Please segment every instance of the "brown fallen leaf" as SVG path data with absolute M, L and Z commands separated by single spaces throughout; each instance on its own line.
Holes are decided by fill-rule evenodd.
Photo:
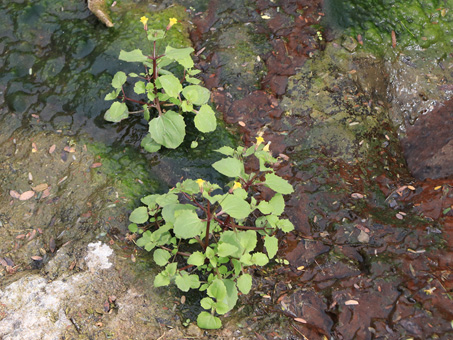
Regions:
M 32 259 L 35 261 L 42 261 L 43 259 L 43 257 L 39 256 L 31 256 L 31 260 Z
M 363 45 L 363 42 L 362 35 L 358 34 L 357 36 L 357 40 L 360 45 Z
M 246 125 L 243 121 L 239 121 L 238 124 L 243 127 L 247 126 Z
M 90 167 L 91 168 L 97 168 L 102 166 L 102 163 L 98 162 L 97 163 L 93 163 Z
M 304 323 L 304 324 L 308 322 L 304 319 L 302 318 L 294 318 L 295 321 L 302 323 Z
M 77 152 L 76 151 L 74 147 L 65 146 L 67 147 L 64 147 L 64 151 L 71 153 Z
M 24 234 L 19 234 L 21 235 L 17 235 L 16 238 L 17 239 L 23 239 L 27 236 Z
M 49 245 L 50 250 L 53 254 L 55 252 L 56 246 L 55 239 L 52 237 L 50 240 Z
M 34 187 L 31 188 L 36 192 L 41 192 L 47 189 L 48 188 L 48 184 L 47 183 L 43 183 L 38 185 Z
M 50 187 L 48 187 L 48 188 L 44 190 L 42 195 L 41 198 L 45 198 L 49 196 L 50 194 Z
M 27 233 L 28 239 L 27 237 L 27 241 L 31 241 L 35 237 L 37 232 L 36 232 L 35 228 L 31 233 Z
M 29 191 L 27 191 L 23 193 L 19 196 L 19 200 L 23 201 L 26 200 L 30 199 L 31 198 L 35 195 L 35 192 L 31 190 Z
M 392 47 L 395 48 L 397 43 L 396 36 L 395 30 L 394 32 L 392 29 L 391 33 L 392 43 Z
M 16 199 L 19 199 L 20 198 L 20 194 L 16 191 L 14 190 L 10 190 L 10 196 Z
M 55 151 L 56 147 L 56 146 L 54 143 L 49 149 L 49 154 L 51 154 Z

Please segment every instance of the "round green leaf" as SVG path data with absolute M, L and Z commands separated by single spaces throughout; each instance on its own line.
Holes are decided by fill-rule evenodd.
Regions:
M 115 102 L 111 104 L 111 106 L 106 112 L 104 116 L 104 119 L 111 122 L 119 122 L 124 119 L 128 118 L 129 114 L 127 106 L 125 103 Z
M 218 172 L 226 176 L 231 177 L 236 177 L 240 176 L 243 169 L 243 163 L 239 160 L 235 158 L 229 157 L 228 158 L 224 158 L 218 161 L 211 165 L 218 171 Z
M 215 304 L 215 303 L 211 298 L 207 297 L 204 297 L 200 302 L 200 303 L 203 308 L 208 310 L 212 308 Z
M 231 244 L 227 243 L 221 243 L 218 247 L 218 255 L 223 257 L 232 255 L 233 254 L 238 251 L 238 248 L 235 246 Z
M 208 89 L 199 85 L 189 85 L 183 89 L 182 93 L 187 100 L 192 104 L 200 106 L 205 104 L 209 101 L 211 93 Z
M 142 139 L 141 144 L 141 146 L 147 151 L 151 153 L 156 152 L 161 148 L 161 144 L 156 143 L 152 138 L 150 134 L 148 134 Z
M 206 224 L 200 220 L 195 212 L 187 210 L 182 210 L 176 218 L 174 222 L 174 232 L 176 237 L 186 239 L 195 237 L 200 235 L 203 230 Z
M 228 306 L 227 310 L 222 311 L 223 313 L 224 314 L 233 309 L 236 304 L 238 297 L 238 292 L 236 287 L 236 283 L 233 280 L 229 279 L 223 279 L 222 282 L 223 282 L 225 287 L 226 287 L 226 294 L 225 298 L 221 301 L 220 301 Z M 219 313 L 220 315 L 220 311 L 218 311 Z
M 270 173 L 265 176 L 266 179 L 264 184 L 273 190 L 278 193 L 285 194 L 290 194 L 294 191 L 292 185 L 290 184 L 284 179 L 274 174 Z
M 268 256 L 270 259 L 274 257 L 276 254 L 278 250 L 278 240 L 276 237 L 272 236 L 266 236 L 265 241 L 264 239 L 264 244 L 268 254 Z
M 294 230 L 294 225 L 289 220 L 285 219 L 282 219 L 277 221 L 276 226 L 284 232 L 289 232 L 293 230 Z
M 138 232 L 138 228 L 137 224 L 133 223 L 130 223 L 128 227 L 129 231 L 133 233 Z
M 250 292 L 252 285 L 252 276 L 249 274 L 242 274 L 237 280 L 237 286 L 239 289 L 243 294 L 247 294 Z
M 252 262 L 259 266 L 263 266 L 267 264 L 269 261 L 268 257 L 263 253 L 259 252 L 252 254 Z
M 159 287 L 166 286 L 170 284 L 170 277 L 163 272 L 161 272 L 155 277 L 154 281 L 154 285 L 155 287 Z
M 201 252 L 197 251 L 190 255 L 187 261 L 187 263 L 192 265 L 199 266 L 203 265 L 205 261 L 205 255 Z
M 204 133 L 211 132 L 215 130 L 217 124 L 215 114 L 211 107 L 208 105 L 203 105 L 195 117 L 194 120 L 195 125 L 198 130 Z
M 178 97 L 179 94 L 182 90 L 182 86 L 178 78 L 171 74 L 167 75 L 163 75 L 158 78 L 160 83 L 167 94 L 171 97 Z
M 223 281 L 219 279 L 215 279 L 211 284 L 207 290 L 207 294 L 211 297 L 215 298 L 217 301 L 221 301 L 226 297 L 227 293 L 227 289 Z
M 165 37 L 165 31 L 161 30 L 149 29 L 148 32 L 147 36 L 149 41 L 156 41 L 161 39 Z
M 137 224 L 142 224 L 148 221 L 148 211 L 147 207 L 142 207 L 144 206 L 137 208 L 131 213 L 131 214 L 129 218 L 130 221 Z
M 171 255 L 168 251 L 161 249 L 156 249 L 153 254 L 153 258 L 157 265 L 158 264 L 159 266 L 163 266 L 167 265 L 169 258 L 170 260 Z
M 148 58 L 144 55 L 140 49 L 135 49 L 135 50 L 128 52 L 127 52 L 123 50 L 120 51 L 119 59 L 124 61 L 131 62 L 144 62 L 148 60 Z
M 217 317 L 214 316 L 209 313 L 204 311 L 199 314 L 197 318 L 197 324 L 200 328 L 205 329 L 219 329 L 222 325 L 221 320 Z
M 241 198 L 234 195 L 227 195 L 225 199 L 221 203 L 222 210 L 228 214 L 232 217 L 238 219 L 243 219 L 249 216 L 252 211 L 248 202 Z
M 163 115 L 159 117 L 152 119 L 149 124 L 149 131 L 154 141 L 165 146 L 165 147 L 173 149 L 177 147 L 181 144 L 184 139 L 185 135 L 185 123 L 183 117 L 177 113 L 173 111 L 168 111 Z
M 134 91 L 136 94 L 142 94 L 146 92 L 145 85 L 146 84 L 142 81 L 138 81 L 136 84 L 135 82 Z
M 120 71 L 114 75 L 114 76 L 112 80 L 112 86 L 116 89 L 121 89 L 123 84 L 126 82 L 127 78 L 126 74 L 124 72 Z

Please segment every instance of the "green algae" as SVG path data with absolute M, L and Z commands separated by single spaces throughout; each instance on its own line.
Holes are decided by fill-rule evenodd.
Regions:
M 392 50 L 392 31 L 395 32 L 397 50 L 412 49 L 434 49 L 439 57 L 444 57 L 450 53 L 452 47 L 453 31 L 452 27 L 453 17 L 452 8 L 453 4 L 451 0 L 444 1 L 440 0 L 381 0 L 377 1 L 367 0 L 355 0 L 349 1 L 329 0 L 326 5 L 326 11 L 336 27 L 355 37 L 361 34 L 363 41 L 363 49 L 370 51 L 378 55 L 382 55 Z
M 289 79 L 287 94 L 282 101 L 282 106 L 286 111 L 288 117 L 296 116 L 303 117 L 310 120 L 311 128 L 308 132 L 308 136 L 297 149 L 326 149 L 331 156 L 342 158 L 348 161 L 352 161 L 367 154 L 373 138 L 369 138 L 382 126 L 382 122 L 387 119 L 381 106 L 377 103 L 381 98 L 379 93 L 386 88 L 385 79 L 375 77 L 375 73 L 380 71 L 379 63 L 374 62 L 374 68 L 378 71 L 371 72 L 372 67 L 363 67 L 365 60 L 373 60 L 370 56 L 364 55 L 355 59 L 351 58 L 350 53 L 338 46 L 328 45 L 326 50 L 307 62 L 299 73 Z M 365 92 L 375 93 L 374 98 L 370 98 Z

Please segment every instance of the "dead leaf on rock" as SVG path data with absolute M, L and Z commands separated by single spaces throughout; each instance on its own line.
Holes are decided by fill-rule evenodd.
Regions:
M 35 195 L 35 192 L 31 190 L 29 191 L 27 191 L 23 193 L 19 196 L 19 200 L 23 201 L 26 200 L 30 199 L 31 198 Z
M 345 303 L 345 305 L 358 305 L 359 303 L 358 301 L 354 300 L 347 300 Z
M 98 162 L 96 163 L 94 163 L 89 167 L 93 168 L 97 168 L 103 165 L 101 164 L 103 163 Z
M 49 245 L 50 250 L 53 254 L 55 252 L 56 246 L 55 239 L 52 237 L 50 240 Z
M 41 192 L 47 189 L 48 188 L 48 184 L 47 183 L 43 183 L 38 185 L 34 187 L 31 188 L 36 192 Z
M 50 194 L 50 187 L 48 187 L 48 188 L 44 190 L 42 195 L 41 198 L 45 198 L 49 196 Z
M 28 239 L 27 237 L 27 241 L 31 241 L 36 235 L 36 230 L 34 229 L 31 233 L 27 233 Z
M 359 235 L 358 237 L 358 241 L 362 243 L 368 243 L 370 239 L 370 237 L 367 233 L 362 230 L 361 230 Z
M 10 190 L 10 196 L 16 199 L 19 199 L 21 195 L 16 191 L 14 190 Z
M 64 146 L 64 151 L 69 152 L 67 153 L 72 153 L 76 152 L 75 148 L 73 147 L 66 146 L 65 148 Z

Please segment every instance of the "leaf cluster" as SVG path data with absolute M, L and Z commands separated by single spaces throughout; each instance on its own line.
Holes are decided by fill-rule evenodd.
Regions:
M 194 125 L 200 132 L 205 133 L 214 131 L 217 125 L 215 113 L 208 103 L 210 98 L 210 91 L 204 87 L 200 85 L 200 80 L 195 77 L 200 71 L 194 68 L 194 64 L 190 54 L 194 52 L 192 47 L 182 48 L 174 48 L 166 45 L 165 54 L 157 55 L 157 42 L 161 42 L 165 39 L 166 31 L 162 30 L 146 30 L 147 38 L 152 45 L 152 55 L 145 55 L 141 49 L 120 52 L 119 59 L 128 62 L 143 64 L 143 72 L 137 74 L 120 71 L 115 74 L 111 83 L 114 90 L 105 96 L 105 100 L 115 100 L 103 117 L 108 121 L 116 123 L 128 118 L 131 114 L 136 113 L 129 110 L 127 103 L 134 103 L 141 106 L 144 117 L 148 122 L 149 132 L 142 141 L 141 145 L 149 152 L 157 152 L 162 146 L 173 149 L 177 148 L 183 141 L 186 134 L 186 125 L 183 116 L 191 113 L 195 114 L 194 119 Z M 184 75 L 182 79 L 178 79 L 172 72 L 168 70 L 168 66 L 175 63 L 183 67 Z M 127 96 L 125 88 L 128 83 L 133 84 L 134 98 Z
M 293 230 L 294 226 L 289 220 L 282 217 L 285 207 L 283 195 L 293 193 L 293 188 L 289 183 L 274 172 L 274 165 L 278 162 L 268 150 L 267 146 L 257 143 L 248 148 L 241 147 L 235 148 L 223 147 L 216 151 L 224 155 L 222 159 L 214 163 L 213 167 L 220 173 L 233 179 L 224 191 L 216 184 L 201 180 L 186 179 L 164 194 L 157 194 L 146 196 L 141 200 L 144 205 L 135 209 L 130 216 L 129 231 L 140 234 L 135 244 L 153 253 L 153 259 L 162 269 L 153 282 L 156 287 L 166 286 L 173 282 L 184 293 L 194 288 L 206 292 L 207 296 L 200 301 L 201 305 L 206 311 L 199 314 L 197 322 L 201 328 L 212 329 L 221 327 L 221 319 L 216 315 L 222 315 L 230 311 L 236 304 L 239 292 L 248 294 L 252 286 L 252 277 L 246 269 L 251 266 L 263 266 L 276 256 L 278 249 L 278 241 L 276 234 L 279 230 L 286 233 Z M 252 157 L 259 160 L 259 170 L 255 172 L 246 172 L 243 162 Z M 273 197 L 268 201 L 261 199 L 259 193 L 264 186 L 274 191 Z

